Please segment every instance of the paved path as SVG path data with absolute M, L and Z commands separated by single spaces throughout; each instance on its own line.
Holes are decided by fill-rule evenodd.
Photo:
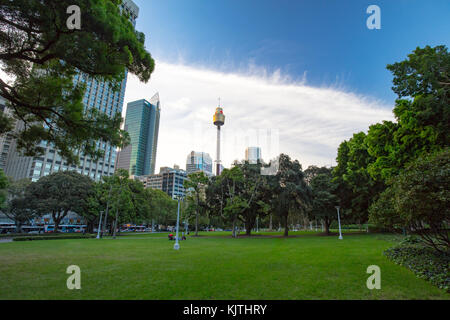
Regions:
M 8 243 L 13 241 L 12 238 L 5 238 L 7 239 L 3 238 L 1 240 L 0 238 L 0 243 Z

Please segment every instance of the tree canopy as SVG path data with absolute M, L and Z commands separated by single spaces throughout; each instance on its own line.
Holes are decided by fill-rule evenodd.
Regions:
M 333 180 L 332 172 L 332 168 L 310 166 L 305 172 L 305 175 L 310 178 L 308 179 L 311 190 L 311 201 L 310 206 L 308 206 L 308 212 L 310 217 L 323 220 L 325 227 L 325 232 L 329 235 L 331 222 L 337 219 L 337 216 L 335 206 L 338 205 L 338 198 L 336 195 L 336 184 Z
M 12 80 L 2 77 L 0 81 L 0 96 L 4 97 L 12 111 L 12 119 L 2 114 L 0 118 L 0 134 L 11 130 L 13 121 L 20 120 L 25 124 L 23 130 L 15 133 L 18 147 L 27 156 L 34 156 L 44 151 L 38 144 L 42 141 L 49 141 L 68 162 L 75 163 L 79 160 L 78 150 L 96 160 L 104 154 L 96 146 L 98 140 L 108 142 L 113 146 L 121 146 L 128 143 L 128 136 L 120 127 L 122 119 L 120 114 L 116 114 L 112 117 L 94 108 L 86 109 L 82 101 L 86 85 L 82 82 L 74 82 L 74 76 L 81 73 L 85 78 L 107 82 L 113 90 L 118 91 L 127 71 L 138 76 L 141 81 L 147 82 L 154 69 L 154 61 L 144 46 L 145 38 L 143 34 L 136 31 L 125 11 L 120 10 L 120 0 L 58 0 L 17 0 L 0 2 L 0 68 Z M 72 5 L 78 5 L 81 13 L 81 29 L 69 29 L 66 23 L 69 17 L 66 9 Z
M 57 233 L 60 222 L 71 212 L 82 215 L 84 211 L 88 210 L 89 199 L 93 191 L 93 181 L 88 177 L 80 174 L 75 171 L 60 171 L 41 178 L 36 182 L 31 183 L 27 188 L 25 194 L 25 201 L 29 209 L 36 211 L 40 215 L 51 214 L 54 222 L 54 229 Z

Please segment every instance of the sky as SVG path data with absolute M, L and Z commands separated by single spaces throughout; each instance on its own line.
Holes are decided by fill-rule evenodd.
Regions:
M 150 81 L 145 85 L 129 74 L 123 113 L 125 117 L 127 102 L 144 98 L 148 100 L 158 91 L 161 99 L 161 115 L 156 167 L 179 165 L 184 168 L 189 151 L 206 151 L 215 159 L 216 130 L 212 123 L 212 117 L 220 97 L 226 120 L 222 133 L 222 161 L 227 168 L 233 160 L 242 160 L 247 146 L 261 146 L 263 160 L 268 160 L 283 152 L 300 161 L 304 168 L 310 165 L 335 165 L 336 152 L 340 143 L 360 131 L 366 131 L 370 125 L 385 120 L 393 120 L 392 110 L 396 97 L 392 91 L 392 77 L 385 65 L 403 60 L 418 46 L 449 45 L 450 36 L 450 1 L 444 0 L 423 1 L 411 0 L 369 1 L 335 0 L 324 1 L 252 0 L 166 0 L 162 1 L 134 0 L 140 8 L 136 28 L 146 35 L 146 46 L 156 61 L 156 67 Z M 381 29 L 368 30 L 366 22 L 370 15 L 365 11 L 370 5 L 378 5 L 381 11 Z

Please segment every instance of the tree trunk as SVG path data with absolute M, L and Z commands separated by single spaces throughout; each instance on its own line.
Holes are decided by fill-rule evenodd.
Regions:
M 270 214 L 269 227 L 269 231 L 272 231 L 272 213 Z
M 20 233 L 18 234 L 22 233 L 22 223 L 16 221 L 16 233 Z
M 53 219 L 54 223 L 54 233 L 58 233 L 59 232 L 58 230 L 60 222 L 62 218 L 58 216 L 58 219 L 56 215 L 57 214 L 52 214 Z
M 198 218 L 199 213 L 198 212 L 198 207 L 196 210 L 196 215 L 195 230 L 195 236 L 198 236 L 198 220 L 199 216 Z
M 87 233 L 93 233 L 94 225 L 94 221 L 89 221 L 87 225 Z
M 233 219 L 232 233 L 232 237 L 235 238 L 236 238 L 236 218 Z
M 113 235 L 113 239 L 117 238 L 116 237 L 117 222 L 118 218 L 118 208 L 116 208 L 116 214 L 114 224 Z
M 330 233 L 330 220 L 327 218 L 323 219 L 325 220 L 325 231 L 328 236 Z
M 104 237 L 103 236 L 104 231 L 103 230 L 107 231 L 107 222 L 109 207 L 110 196 L 112 191 L 112 184 L 109 191 L 106 207 L 106 210 L 105 214 L 104 221 L 103 225 L 101 229 L 100 238 Z
M 288 223 L 288 215 L 286 215 L 285 218 L 285 224 L 284 237 L 288 237 L 289 228 Z
M 251 232 L 254 226 L 254 222 L 252 218 L 247 218 L 245 222 L 245 227 L 246 235 L 249 236 L 251 235 Z

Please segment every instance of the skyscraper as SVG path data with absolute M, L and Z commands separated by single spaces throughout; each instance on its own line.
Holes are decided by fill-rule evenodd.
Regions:
M 6 162 L 5 171 L 6 174 L 16 180 L 23 178 L 30 178 L 35 182 L 41 177 L 62 170 L 75 170 L 96 180 L 100 180 L 103 175 L 113 175 L 115 170 L 116 156 L 116 148 L 102 141 L 97 141 L 97 147 L 105 152 L 104 157 L 95 162 L 89 157 L 81 155 L 78 167 L 74 165 L 70 166 L 61 157 L 51 145 L 44 141 L 39 145 L 45 149 L 43 156 L 33 157 L 27 157 L 21 156 L 16 147 L 15 141 L 12 141 Z M 114 92 L 108 83 L 93 80 L 84 74 L 80 73 L 74 77 L 74 83 L 82 82 L 86 84 L 86 91 L 83 99 L 86 109 L 95 108 L 105 113 L 111 117 L 118 113 L 122 112 L 123 103 L 127 79 L 127 74 L 124 78 L 118 91 Z M 124 0 L 121 5 L 121 9 L 128 13 L 131 21 L 134 25 L 139 13 L 139 8 L 130 0 Z M 21 130 L 21 123 L 16 124 L 16 130 Z
M 247 147 L 245 151 L 245 160 L 252 164 L 256 164 L 257 162 L 262 160 L 261 155 L 261 148 L 259 147 Z
M 212 176 L 213 175 L 212 168 L 212 159 L 208 153 L 202 152 L 198 152 L 192 151 L 192 152 L 188 154 L 186 164 L 186 170 L 188 175 L 195 172 L 202 171 L 208 176 Z
M 138 176 L 154 174 L 155 172 L 156 157 L 160 115 L 160 102 L 158 93 L 153 96 L 150 102 L 144 99 L 128 103 L 125 122 L 125 130 L 129 133 L 130 139 L 130 145 L 119 153 L 117 168 L 121 168 L 129 171 L 130 175 Z

